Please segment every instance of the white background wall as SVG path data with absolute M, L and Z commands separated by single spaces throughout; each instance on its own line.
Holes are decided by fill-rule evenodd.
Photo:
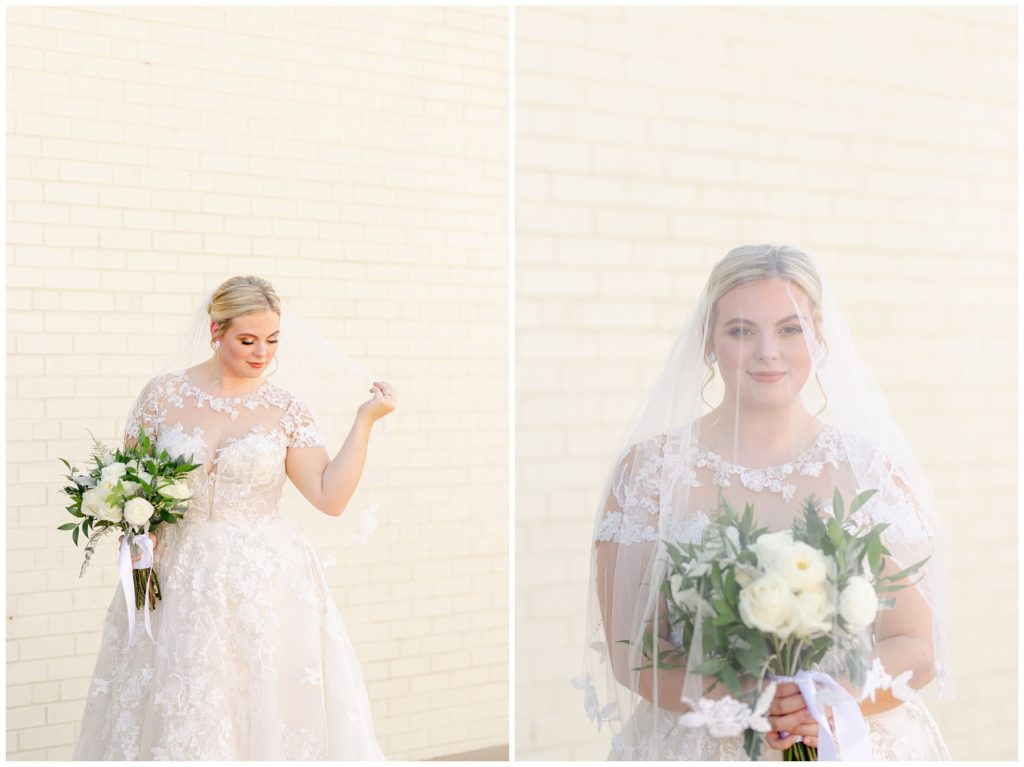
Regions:
M 206 291 L 233 274 L 259 273 L 362 364 L 398 387 L 401 409 L 389 418 L 388 489 L 380 494 L 382 525 L 366 549 L 345 551 L 327 574 L 363 665 L 381 745 L 391 759 L 434 757 L 507 743 L 507 730 L 507 128 L 506 13 L 504 9 L 214 8 L 17 8 L 7 8 L 7 393 L 7 755 L 21 760 L 69 758 L 114 581 L 114 543 L 102 546 L 85 578 L 77 578 L 82 555 L 56 527 L 65 520 L 59 457 L 87 457 L 88 429 L 110 443 L 119 438 L 129 406 L 148 376 L 154 353 Z M 323 551 L 336 550 L 327 518 L 311 521 Z
M 518 8 L 517 13 L 517 232 L 517 747 L 520 758 L 603 759 L 610 743 L 584 716 L 581 693 L 569 685 L 582 657 L 590 537 L 600 486 L 631 415 L 655 376 L 715 261 L 739 243 L 791 241 L 816 253 L 824 262 L 863 356 L 879 382 L 936 490 L 955 548 L 951 575 L 955 672 L 959 698 L 933 707 L 955 758 L 1012 759 L 1017 754 L 1016 207 L 1016 8 L 788 8 Z

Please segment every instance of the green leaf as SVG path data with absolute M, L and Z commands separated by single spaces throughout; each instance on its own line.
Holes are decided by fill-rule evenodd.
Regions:
M 825 534 L 825 528 L 818 511 L 816 502 L 813 496 L 807 500 L 805 507 L 805 524 L 808 537 L 812 540 L 816 540 Z
M 77 526 L 73 531 L 72 534 L 73 541 L 76 546 L 78 546 L 78 541 L 80 530 Z
M 749 650 L 741 648 L 734 648 L 734 654 L 744 672 L 749 675 L 756 676 L 760 674 L 760 665 L 756 656 Z
M 873 573 L 880 572 L 882 565 L 882 549 L 880 540 L 874 538 L 869 541 L 867 548 L 867 556 Z
M 753 762 L 758 760 L 759 753 L 762 739 L 760 733 L 752 729 L 747 729 L 744 733 L 744 748 L 750 761 Z
M 767 658 L 771 653 L 767 640 L 760 632 L 753 632 L 747 638 L 751 651 L 756 657 Z
M 833 507 L 834 517 L 838 524 L 842 522 L 844 515 L 844 503 L 838 487 L 834 490 L 833 499 Z
M 735 670 L 730 666 L 724 665 L 721 670 L 720 674 L 723 681 L 734 696 L 738 696 L 740 692 L 740 682 L 739 677 Z
M 930 558 L 930 556 L 917 563 L 889 576 L 885 576 L 879 579 L 880 582 L 893 582 L 906 579 L 909 576 L 917 572 L 927 563 Z
M 731 568 L 727 571 L 724 583 L 724 591 L 726 599 L 730 604 L 738 604 L 739 587 L 736 580 L 735 573 L 735 569 Z M 730 609 L 730 613 L 736 615 L 734 611 Z
M 877 493 L 877 489 L 871 489 L 863 492 L 856 496 L 851 504 L 849 512 L 851 516 L 857 511 L 873 496 Z
M 704 661 L 703 663 L 689 668 L 690 673 L 705 675 L 713 675 L 719 672 L 724 665 L 724 662 L 720 659 L 715 658 Z
M 642 643 L 642 650 L 645 657 L 652 657 L 653 653 L 653 637 L 650 632 L 646 632 L 643 636 Z
M 71 522 L 69 523 L 65 523 L 58 527 L 58 530 L 72 530 L 78 528 L 78 523 Z

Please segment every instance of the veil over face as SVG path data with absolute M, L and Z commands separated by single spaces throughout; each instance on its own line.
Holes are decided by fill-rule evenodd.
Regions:
M 820 266 L 805 251 L 785 245 L 751 245 L 734 249 L 716 267 L 692 314 L 680 330 L 667 361 L 649 396 L 637 411 L 609 471 L 596 514 L 584 670 L 574 683 L 585 691 L 586 712 L 600 726 L 609 724 L 617 752 L 624 757 L 639 738 L 657 744 L 668 736 L 680 714 L 709 690 L 709 680 L 695 672 L 659 666 L 658 652 L 675 651 L 690 669 L 702 662 L 700 630 L 684 645 L 668 621 L 661 589 L 667 570 L 666 542 L 698 542 L 723 499 L 736 509 L 752 504 L 758 525 L 774 531 L 789 529 L 809 496 L 819 500 L 822 514 L 831 515 L 834 491 L 848 501 L 867 489 L 878 491 L 848 522 L 857 526 L 888 523 L 882 538 L 890 553 L 892 571 L 929 558 L 914 585 L 898 593 L 896 608 L 882 613 L 874 625 L 875 653 L 891 676 L 912 669 L 911 687 L 921 687 L 935 677 L 942 694 L 951 694 L 947 616 L 942 579 L 945 541 L 932 490 L 879 389 L 854 349 L 852 338 Z M 830 653 L 822 669 L 841 675 L 841 661 Z M 640 734 L 636 714 L 642 706 L 647 715 Z M 885 641 L 897 635 L 911 635 L 920 641 Z M 655 646 L 644 649 L 644 634 L 655 636 Z

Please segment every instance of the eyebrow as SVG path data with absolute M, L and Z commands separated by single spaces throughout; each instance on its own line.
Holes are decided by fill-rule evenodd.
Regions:
M 727 326 L 736 323 L 756 325 L 757 324 L 742 318 L 734 318 L 724 323 Z M 774 323 L 780 325 L 795 320 L 799 320 L 799 316 L 796 314 L 792 314 Z
M 238 336 L 241 337 L 249 337 L 258 338 L 257 334 L 247 333 L 239 333 Z M 279 334 L 281 330 L 278 330 L 268 335 L 268 337 Z

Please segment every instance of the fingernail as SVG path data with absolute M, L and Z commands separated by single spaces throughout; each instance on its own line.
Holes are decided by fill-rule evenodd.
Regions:
M 798 734 L 795 738 L 794 743 L 802 743 L 803 741 L 803 736 Z

